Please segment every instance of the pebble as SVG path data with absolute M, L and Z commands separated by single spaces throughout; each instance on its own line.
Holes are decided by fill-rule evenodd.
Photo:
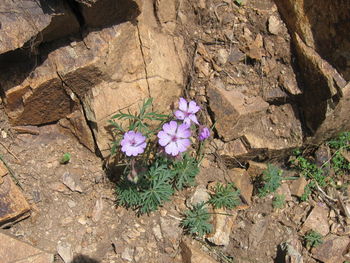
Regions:
M 60 241 L 59 241 L 57 245 L 57 252 L 62 259 L 65 263 L 71 263 L 73 260 L 73 252 L 71 246 L 72 245 L 66 242 Z
M 121 257 L 123 259 L 129 261 L 133 261 L 133 255 L 135 250 L 134 248 L 126 247 L 124 251 L 122 252 Z

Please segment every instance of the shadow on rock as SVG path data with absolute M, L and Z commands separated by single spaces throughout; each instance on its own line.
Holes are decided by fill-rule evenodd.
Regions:
M 99 263 L 101 262 L 97 260 L 84 255 L 78 255 L 74 257 L 72 262 L 70 263 Z

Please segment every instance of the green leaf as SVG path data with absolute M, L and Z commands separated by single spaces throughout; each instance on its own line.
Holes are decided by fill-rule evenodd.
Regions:
M 211 194 L 211 199 L 210 197 L 209 203 L 213 205 L 214 208 L 221 208 L 232 209 L 241 204 L 240 195 L 240 194 L 239 190 L 235 190 L 234 184 L 230 183 L 226 185 L 220 184 L 218 183 L 215 188 L 214 190 L 215 194 Z
M 270 164 L 268 164 L 267 170 L 264 171 L 262 178 L 263 183 L 263 187 L 259 189 L 258 189 L 260 198 L 261 197 L 265 197 L 267 194 L 275 192 L 277 189 L 281 184 L 283 171 L 279 169 L 275 166 Z
M 62 157 L 60 161 L 61 164 L 67 164 L 71 159 L 71 154 L 69 153 L 65 153 Z
M 213 227 L 212 226 L 209 222 L 210 218 L 210 215 L 205 207 L 205 203 L 201 202 L 193 206 L 193 208 L 189 210 L 184 213 L 184 218 L 181 222 L 180 225 L 184 228 L 186 232 L 192 235 L 204 236 L 206 234 L 211 232 Z
M 174 163 L 173 168 L 175 175 L 174 179 L 174 183 L 176 187 L 178 190 L 182 190 L 184 187 L 193 186 L 195 182 L 195 178 L 199 171 L 198 163 L 196 159 L 191 157 L 187 154 L 183 155 L 183 160 L 175 162 Z

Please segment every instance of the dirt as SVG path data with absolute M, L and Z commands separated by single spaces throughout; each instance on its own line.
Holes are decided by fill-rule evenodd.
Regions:
M 59 244 L 66 244 L 77 256 L 73 262 L 181 262 L 179 243 L 184 234 L 179 225 L 181 213 L 185 208 L 185 201 L 195 189 L 194 187 L 176 194 L 173 199 L 158 211 L 150 215 L 136 216 L 135 212 L 115 205 L 114 180 L 119 174 L 106 174 L 103 161 L 83 146 L 68 132 L 56 124 L 39 126 L 39 135 L 18 134 L 9 125 L 1 108 L 0 124 L 1 138 L 0 153 L 14 172 L 32 209 L 30 218 L 22 221 L 5 230 L 18 238 L 39 248 L 56 254 Z M 185 36 L 189 53 L 193 55 L 192 73 L 186 90 L 188 97 L 194 98 L 204 106 L 208 104 L 205 88 L 209 82 L 214 82 L 218 85 L 223 85 L 228 89 L 238 89 L 246 95 L 260 95 L 271 104 L 281 104 L 297 96 L 298 91 L 280 89 L 282 79 L 296 79 L 292 70 L 293 58 L 290 51 L 290 38 L 282 20 L 279 36 L 269 33 L 267 25 L 270 15 L 279 17 L 274 3 L 268 0 L 247 1 L 247 5 L 239 6 L 230 1 L 181 1 L 179 19 L 187 18 L 188 23 L 177 32 Z M 280 244 L 296 238 L 301 240 L 299 232 L 301 219 L 306 217 L 311 205 L 304 203 L 299 204 L 295 198 L 287 202 L 286 208 L 276 211 L 272 206 L 272 196 L 262 199 L 254 197 L 252 206 L 239 212 L 228 246 L 214 248 L 233 258 L 234 262 L 286 262 L 282 258 Z M 220 160 L 213 150 L 208 150 L 205 165 L 198 176 L 197 182 L 204 185 L 212 181 L 225 181 L 228 168 Z M 71 178 L 79 187 L 74 192 L 63 183 L 63 176 Z M 59 160 L 67 151 L 72 156 L 69 164 L 60 164 Z M 317 262 L 303 249 L 304 262 Z M 209 124 L 215 122 L 213 118 L 205 119 L 204 114 L 201 119 Z M 63 262 L 60 256 L 56 256 L 56 262 Z M 210 254 L 220 260 L 215 253 L 205 250 Z M 244 165 L 237 162 L 229 167 Z M 201 8 L 198 3 L 206 3 Z M 261 36 L 265 37 L 262 43 Z

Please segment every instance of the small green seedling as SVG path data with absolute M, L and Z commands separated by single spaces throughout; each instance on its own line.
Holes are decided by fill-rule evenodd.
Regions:
M 322 235 L 319 233 L 313 230 L 310 230 L 304 237 L 305 243 L 306 241 L 306 246 L 308 249 L 314 247 L 315 247 L 323 243 Z
M 209 214 L 207 209 L 205 206 L 206 202 L 202 202 L 195 205 L 194 205 L 192 209 L 186 211 L 184 215 L 184 219 L 181 221 L 181 225 L 185 230 L 187 233 L 193 235 L 197 235 L 201 237 L 211 232 L 212 228 L 212 226 L 209 222 L 210 218 L 210 214 Z
M 235 3 L 239 6 L 241 6 L 243 4 L 243 0 L 234 0 Z
M 259 189 L 258 189 L 260 198 L 261 197 L 265 197 L 267 195 L 276 191 L 278 187 L 280 187 L 282 179 L 283 171 L 279 169 L 275 166 L 270 164 L 268 164 L 267 170 L 265 170 L 262 177 L 263 187 Z
M 282 209 L 285 205 L 285 195 L 283 194 L 275 194 L 274 198 L 273 199 L 272 204 L 275 209 Z
M 69 153 L 65 153 L 62 157 L 60 161 L 61 164 L 66 164 L 70 162 L 71 158 L 71 154 Z
M 209 203 L 215 208 L 221 208 L 232 209 L 241 204 L 240 195 L 240 191 L 235 189 L 234 184 L 232 183 L 228 183 L 227 185 L 219 184 L 217 184 L 214 190 L 214 194 L 211 194 L 211 199 L 210 197 Z

